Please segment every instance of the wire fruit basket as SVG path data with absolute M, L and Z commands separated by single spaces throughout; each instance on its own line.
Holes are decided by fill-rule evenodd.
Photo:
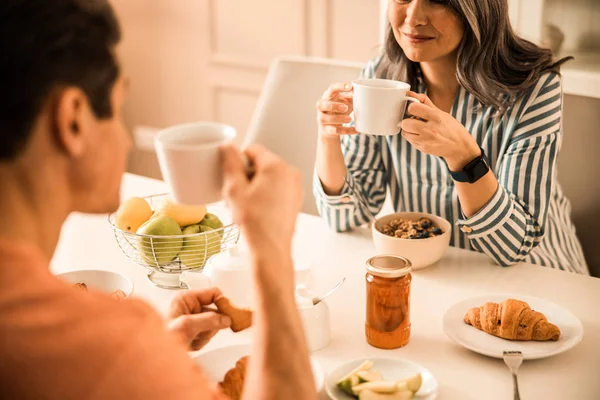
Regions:
M 179 278 L 182 271 L 201 271 L 209 258 L 236 245 L 239 239 L 240 233 L 239 227 L 231 222 L 231 218 L 227 210 L 217 205 L 208 205 L 207 212 L 216 215 L 223 224 L 221 228 L 186 234 L 161 236 L 140 234 L 124 230 L 116 226 L 116 213 L 109 214 L 108 219 L 119 247 L 130 260 L 148 270 L 148 279 L 156 286 L 166 289 L 186 289 L 187 287 Z M 163 194 L 144 197 L 154 211 L 168 195 Z

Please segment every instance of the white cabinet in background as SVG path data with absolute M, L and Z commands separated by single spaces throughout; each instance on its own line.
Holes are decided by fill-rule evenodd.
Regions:
M 551 24 L 559 28 L 565 35 L 561 53 L 556 56 L 574 56 L 575 60 L 568 62 L 562 68 L 564 94 L 589 97 L 600 99 L 600 0 L 509 0 L 510 13 L 513 25 L 520 34 L 538 44 L 543 42 L 545 25 Z

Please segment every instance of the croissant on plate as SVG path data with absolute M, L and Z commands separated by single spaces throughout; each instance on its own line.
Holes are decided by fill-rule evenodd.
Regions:
M 529 305 L 525 302 L 513 299 L 508 299 L 500 303 L 487 302 L 483 306 L 471 308 L 464 317 L 464 322 L 489 334 L 505 339 L 523 341 L 546 341 L 550 340 L 555 341 L 559 339 L 560 335 L 560 329 L 555 325 L 549 322 L 544 314 L 532 310 Z
M 229 370 L 226 374 L 222 382 L 218 383 L 223 393 L 228 396 L 232 400 L 241 400 L 244 384 L 248 360 L 248 356 L 246 356 L 237 361 L 235 367 Z

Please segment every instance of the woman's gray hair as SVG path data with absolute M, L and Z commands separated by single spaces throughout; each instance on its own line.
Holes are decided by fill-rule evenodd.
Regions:
M 465 27 L 465 32 L 458 49 L 458 58 L 456 75 L 459 82 L 466 90 L 474 95 L 482 104 L 492 106 L 502 115 L 514 103 L 520 93 L 534 85 L 544 72 L 554 72 L 558 73 L 561 65 L 573 57 L 568 57 L 555 61 L 551 50 L 542 48 L 518 36 L 514 31 L 510 23 L 507 0 L 448 0 L 446 5 L 460 17 Z M 416 87 L 419 70 L 418 63 L 410 61 L 395 39 L 392 27 L 388 24 L 384 55 L 376 71 L 376 76 L 380 78 L 394 79 L 408 82 L 412 87 Z

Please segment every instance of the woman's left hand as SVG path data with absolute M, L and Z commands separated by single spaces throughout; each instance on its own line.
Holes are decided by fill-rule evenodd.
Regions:
M 481 155 L 481 151 L 477 143 L 464 126 L 449 114 L 437 108 L 426 95 L 409 92 L 408 96 L 419 99 L 420 103 L 412 102 L 408 108 L 408 112 L 416 118 L 410 118 L 402 121 L 402 136 L 415 147 L 422 152 L 428 154 L 444 158 L 451 171 L 459 171 L 472 160 Z

